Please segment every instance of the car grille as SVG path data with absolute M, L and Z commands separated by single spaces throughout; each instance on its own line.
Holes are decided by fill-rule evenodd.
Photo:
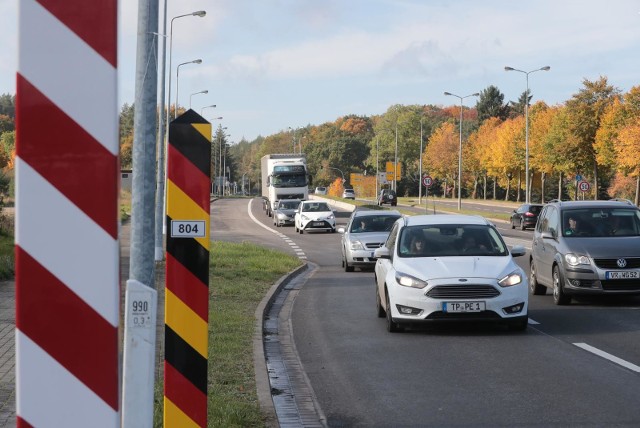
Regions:
M 438 299 L 457 299 L 480 298 L 492 298 L 500 295 L 500 292 L 492 286 L 488 285 L 477 285 L 469 284 L 467 285 L 455 285 L 437 286 L 433 288 L 426 293 L 426 296 Z
M 624 269 L 629 269 L 640 268 L 640 257 L 633 257 L 629 258 L 623 257 L 619 257 L 617 258 L 602 258 L 594 259 L 596 266 L 602 269 L 621 269 L 617 264 L 617 259 L 625 259 L 627 264 Z
M 366 248 L 369 249 L 376 249 L 382 247 L 383 243 L 365 243 Z
M 640 291 L 640 280 L 601 280 L 603 290 L 608 291 Z

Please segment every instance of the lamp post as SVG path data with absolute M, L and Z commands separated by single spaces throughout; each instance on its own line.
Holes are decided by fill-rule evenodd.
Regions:
M 177 118 L 178 105 L 179 97 L 178 99 L 179 91 L 179 70 L 181 66 L 189 64 L 201 64 L 203 60 L 199 59 L 195 59 L 197 60 L 194 60 L 182 63 L 177 66 L 176 79 L 176 98 L 174 110 L 174 119 Z
M 208 90 L 204 90 L 202 91 L 196 92 L 191 94 L 190 97 L 190 102 L 189 107 L 191 110 L 192 104 L 192 98 L 194 95 L 201 94 L 208 94 Z
M 206 106 L 201 109 L 201 113 L 200 115 L 202 116 L 205 109 L 210 108 L 215 108 L 218 106 L 214 105 L 208 105 L 210 106 Z
M 344 185 L 345 182 L 346 184 L 345 176 L 344 178 L 344 173 L 340 169 L 332 167 L 327 167 L 327 168 L 336 170 L 340 172 L 341 173 L 343 185 Z
M 529 166 L 529 125 L 528 116 L 529 94 L 529 74 L 539 71 L 549 71 L 551 66 L 545 66 L 528 72 L 507 66 L 505 66 L 505 71 L 516 71 L 525 74 L 526 78 L 525 108 L 525 175 L 526 173 L 525 182 L 525 203 L 530 203 Z
M 374 196 L 377 200 L 378 195 L 379 179 L 379 136 L 377 136 L 376 139 L 376 187 Z
M 293 132 L 292 140 L 293 150 L 294 155 L 295 153 L 295 149 L 296 143 L 295 139 L 296 133 L 296 129 L 291 128 L 293 127 L 288 127 L 288 130 Z
M 419 205 L 421 205 L 422 191 L 422 166 L 423 144 L 423 118 L 421 118 L 420 125 L 420 145 L 419 166 L 419 177 L 418 181 L 419 187 Z
M 458 210 L 461 211 L 461 187 L 462 165 L 462 132 L 463 110 L 463 100 L 468 97 L 477 96 L 481 94 L 476 93 L 464 96 L 459 96 L 449 92 L 444 92 L 444 95 L 448 96 L 452 96 L 456 97 L 460 99 L 460 122 L 459 126 L 460 130 L 459 151 L 457 186 L 458 184 Z
M 156 223 L 155 250 L 155 260 L 160 262 L 163 258 L 163 240 L 162 235 L 166 234 L 166 224 L 164 220 L 166 217 L 166 194 L 165 189 L 166 175 L 165 158 L 166 146 L 168 143 L 168 130 L 170 115 L 171 85 L 172 49 L 172 37 L 173 21 L 179 18 L 190 16 L 204 17 L 207 13 L 203 10 L 191 13 L 177 16 L 171 19 L 170 26 L 169 42 L 170 46 L 169 52 L 168 83 L 168 92 L 166 106 L 166 119 L 164 124 L 161 119 L 159 124 L 160 132 L 158 154 L 156 202 L 156 208 L 155 219 Z M 164 48 L 163 43 L 163 63 L 161 83 L 162 101 L 164 106 L 164 71 L 166 66 Z M 164 11 L 164 30 L 166 33 L 166 14 L 167 6 L 165 0 Z

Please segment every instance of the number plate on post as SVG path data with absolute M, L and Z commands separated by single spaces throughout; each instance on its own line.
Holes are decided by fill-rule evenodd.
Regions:
M 453 313 L 476 312 L 480 312 L 485 310 L 485 302 L 479 301 L 481 302 L 442 302 L 442 308 L 443 312 Z
M 205 225 L 205 221 L 199 221 L 195 220 L 191 221 L 185 220 L 171 220 L 171 237 L 178 238 L 197 238 L 206 236 Z

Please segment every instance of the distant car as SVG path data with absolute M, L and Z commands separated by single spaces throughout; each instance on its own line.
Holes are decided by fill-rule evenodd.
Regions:
M 342 198 L 346 199 L 350 199 L 355 200 L 355 193 L 354 189 L 344 189 L 342 196 Z
M 319 195 L 327 195 L 327 188 L 325 187 L 316 187 L 314 193 L 314 194 Z
M 387 238 L 391 228 L 397 219 L 401 218 L 401 214 L 395 210 L 388 211 L 372 210 L 356 210 L 352 214 L 346 227 L 340 227 L 336 230 L 342 234 L 341 244 L 342 260 L 342 266 L 346 272 L 354 272 L 354 267 L 363 268 L 371 268 L 375 265 L 376 259 L 373 251 L 383 245 Z
M 283 225 L 294 224 L 294 219 L 295 213 L 301 201 L 296 199 L 292 200 L 279 200 L 276 209 L 273 216 L 275 226 L 279 227 Z
M 512 229 L 519 227 L 521 230 L 525 230 L 527 228 L 535 228 L 536 223 L 539 215 L 544 205 L 540 204 L 522 204 L 515 210 L 513 212 L 510 218 L 510 224 Z
M 391 189 L 382 189 L 378 198 L 378 205 L 381 206 L 384 204 L 389 204 L 392 206 L 397 206 L 397 198 L 395 190 Z
M 629 201 L 551 201 L 544 207 L 534 231 L 530 261 L 530 273 L 529 284 L 531 294 L 538 295 L 546 294 L 546 287 L 552 288 L 554 304 L 567 306 L 575 295 L 607 295 L 640 294 L 640 209 Z
M 294 217 L 294 222 L 295 230 L 301 234 L 309 230 L 324 230 L 328 232 L 336 232 L 336 221 L 334 212 L 331 209 L 326 202 L 310 200 L 308 201 L 302 201 L 299 205 Z
M 528 323 L 528 285 L 526 273 L 514 262 L 514 257 L 525 255 L 525 247 L 516 245 L 510 251 L 496 228 L 487 220 L 479 216 L 457 215 L 417 215 L 404 218 L 396 221 L 384 245 L 373 253 L 377 260 L 375 267 L 376 299 L 378 317 L 386 317 L 388 332 L 402 331 L 406 325 L 429 322 L 466 321 L 474 323 L 483 321 L 503 323 L 513 330 L 526 330 Z

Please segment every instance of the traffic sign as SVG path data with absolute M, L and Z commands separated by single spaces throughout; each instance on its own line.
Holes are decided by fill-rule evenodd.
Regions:
M 582 176 L 579 174 L 577 174 L 575 178 L 577 179 L 575 180 L 579 182 L 582 181 Z
M 423 183 L 426 187 L 430 187 L 433 183 L 433 180 L 431 176 L 427 175 L 425 176 L 424 176 L 422 181 Z
M 583 192 L 588 192 L 590 189 L 590 183 L 586 181 L 580 181 L 578 185 L 579 190 Z

